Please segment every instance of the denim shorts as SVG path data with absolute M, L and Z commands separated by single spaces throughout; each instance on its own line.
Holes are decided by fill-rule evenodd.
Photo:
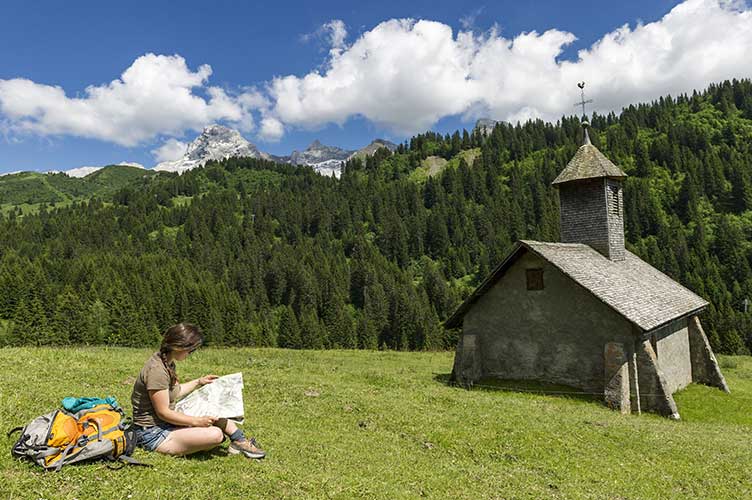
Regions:
M 165 440 L 172 430 L 179 428 L 177 427 L 163 422 L 154 426 L 148 427 L 134 426 L 137 438 L 137 445 L 149 451 L 153 451 Z

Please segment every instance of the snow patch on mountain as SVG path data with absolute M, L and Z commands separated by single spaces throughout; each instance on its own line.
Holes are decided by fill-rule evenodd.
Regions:
M 142 169 L 146 169 L 145 168 L 142 164 L 135 162 L 124 162 L 126 161 L 115 164 L 118 166 L 127 166 L 134 167 Z
M 83 166 L 67 170 L 63 172 L 70 177 L 81 178 L 86 176 L 103 168 L 102 166 Z
M 271 159 L 269 155 L 258 150 L 256 146 L 245 139 L 238 131 L 219 125 L 210 125 L 204 129 L 197 139 L 188 145 L 185 155 L 180 159 L 162 162 L 154 167 L 154 171 L 164 171 L 181 173 L 204 165 L 211 160 L 222 160 L 233 157 L 245 157 Z
M 475 125 L 475 129 L 479 130 L 483 135 L 487 135 L 491 133 L 497 124 L 501 123 L 503 122 L 487 118 L 481 118 L 483 119 L 478 119 Z
M 85 177 L 90 174 L 102 169 L 105 166 L 84 166 L 62 171 L 63 172 L 70 177 L 81 178 Z M 128 162 L 124 161 L 113 165 L 118 166 L 127 166 L 145 169 L 144 165 L 134 162 Z M 60 171 L 48 171 L 49 174 L 54 173 L 59 173 Z
M 355 152 L 334 146 L 323 145 L 319 140 L 316 140 L 303 151 L 295 151 L 288 157 L 278 157 L 276 161 L 281 161 L 295 165 L 302 165 L 311 166 L 314 170 L 322 175 L 333 176 L 339 178 L 341 174 L 341 164 L 349 158 Z

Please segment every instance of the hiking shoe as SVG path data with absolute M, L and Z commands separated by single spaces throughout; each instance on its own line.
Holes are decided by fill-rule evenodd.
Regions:
M 248 458 L 261 459 L 265 457 L 265 452 L 259 448 L 254 438 L 231 442 L 228 448 L 228 453 L 233 454 L 243 454 Z

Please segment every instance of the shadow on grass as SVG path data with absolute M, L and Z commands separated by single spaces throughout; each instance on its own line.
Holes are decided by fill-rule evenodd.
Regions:
M 589 402 L 595 402 L 602 403 L 603 399 L 603 394 L 586 392 L 580 389 L 563 385 L 537 381 L 527 380 L 503 380 L 489 377 L 483 378 L 469 386 L 463 386 L 452 381 L 450 373 L 434 374 L 434 381 L 446 386 L 471 390 L 476 390 L 492 392 L 507 392 L 526 393 L 573 399 Z
M 211 460 L 220 457 L 225 457 L 229 455 L 226 448 L 219 446 L 210 450 L 197 452 L 190 455 L 186 455 L 181 458 L 188 460 L 203 461 Z

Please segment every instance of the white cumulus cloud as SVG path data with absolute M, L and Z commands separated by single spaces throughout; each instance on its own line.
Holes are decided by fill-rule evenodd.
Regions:
M 337 19 L 333 19 L 328 22 L 323 24 L 315 31 L 311 33 L 307 33 L 300 36 L 300 40 L 306 43 L 315 40 L 325 42 L 330 48 L 330 56 L 337 56 L 346 46 L 345 40 L 347 36 L 347 31 L 345 23 L 341 20 Z
M 618 110 L 624 105 L 702 88 L 712 82 L 735 77 L 752 77 L 752 60 L 747 53 L 752 44 L 752 12 L 743 1 L 687 0 L 654 23 L 621 26 L 578 54 L 577 61 L 559 61 L 563 49 L 577 39 L 573 33 L 552 29 L 543 33 L 533 31 L 505 39 L 496 28 L 480 35 L 467 30 L 454 34 L 450 26 L 435 21 L 403 19 L 386 21 L 364 33 L 348 47 L 336 33 L 346 33 L 345 27 L 330 28 L 332 49 L 323 70 L 314 70 L 304 76 L 287 75 L 274 78 L 267 89 L 272 104 L 268 112 L 288 127 L 314 128 L 330 123 L 340 124 L 357 115 L 404 135 L 426 130 L 444 116 L 462 114 L 467 120 L 483 116 L 512 121 L 539 117 L 550 121 L 575 111 L 573 105 L 579 96 L 575 83 L 585 79 L 589 98 L 595 99 L 594 108 L 601 111 Z
M 323 27 L 329 34 L 329 41 L 333 50 L 340 50 L 345 48 L 345 41 L 347 34 L 346 26 L 342 20 L 335 19 L 323 25 Z
M 390 19 L 350 40 L 344 21 L 333 19 L 302 39 L 318 38 L 327 42 L 328 52 L 322 64 L 313 64 L 306 75 L 282 75 L 233 91 L 210 85 L 211 67 L 205 64 L 193 70 L 180 55 L 141 55 L 115 81 L 87 87 L 81 97 L 69 97 L 63 88 L 22 78 L 0 79 L 0 129 L 14 141 L 13 134 L 66 135 L 94 138 L 127 146 L 151 143 L 157 138 L 168 138 L 152 152 L 160 162 L 183 154 L 185 131 L 198 131 L 210 123 L 223 122 L 246 133 L 253 131 L 260 140 L 279 141 L 289 129 L 315 129 L 333 123 L 341 125 L 354 117 L 361 117 L 402 136 L 424 131 L 446 116 L 459 116 L 468 121 L 481 117 L 512 121 L 536 118 L 551 120 L 577 112 L 573 105 L 579 97 L 576 82 L 587 81 L 587 97 L 595 100 L 591 108 L 603 113 L 660 96 L 706 88 L 709 83 L 731 78 L 752 77 L 752 58 L 747 54 L 752 44 L 752 11 L 744 0 L 687 0 L 653 23 L 621 26 L 578 52 L 576 61 L 561 60 L 562 51 L 576 40 L 576 34 L 556 29 L 505 36 L 496 27 L 482 33 L 472 28 L 481 11 L 474 11 L 460 21 L 465 28 L 456 33 L 449 25 L 429 20 Z
M 187 150 L 187 143 L 178 140 L 174 138 L 169 138 L 160 146 L 155 149 L 151 150 L 151 153 L 157 161 L 158 163 L 180 159 L 184 156 Z
M 69 97 L 61 87 L 37 83 L 23 78 L 0 80 L 0 111 L 5 117 L 6 125 L 11 131 L 35 133 L 41 135 L 71 135 L 98 139 L 132 147 L 161 135 L 181 135 L 186 130 L 198 130 L 208 123 L 224 120 L 245 131 L 253 129 L 252 111 L 254 102 L 253 96 L 232 96 L 221 88 L 206 85 L 212 72 L 210 65 L 201 65 L 196 71 L 192 71 L 181 56 L 147 54 L 138 58 L 117 79 L 102 85 L 92 85 L 86 88 L 83 97 Z M 197 94 L 195 90 L 203 90 L 208 97 Z
M 273 116 L 266 116 L 262 118 L 259 134 L 259 137 L 263 140 L 271 142 L 279 141 L 284 134 L 284 126 L 282 122 Z

